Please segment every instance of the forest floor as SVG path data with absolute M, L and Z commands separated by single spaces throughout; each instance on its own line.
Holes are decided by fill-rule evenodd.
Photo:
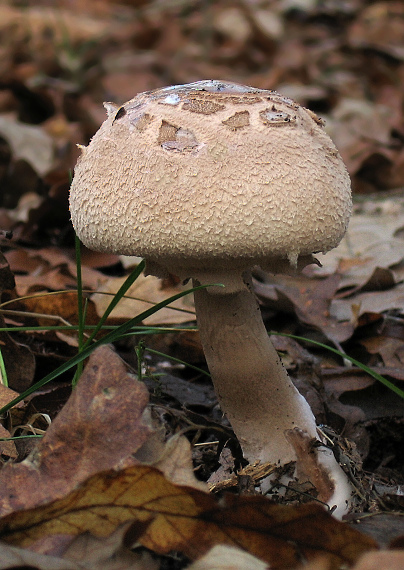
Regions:
M 0 472 L 0 569 L 17 564 L 38 568 L 183 568 L 219 543 L 239 547 L 275 568 L 294 569 L 307 560 L 313 570 L 355 565 L 360 554 L 381 546 L 394 556 L 404 547 L 404 122 L 404 5 L 400 2 L 287 0 L 159 1 L 63 0 L 7 2 L 0 0 L 0 278 L 0 403 L 3 408 L 22 394 L 22 400 L 3 415 L 0 446 L 3 466 Z M 68 207 L 69 184 L 79 153 L 77 145 L 87 145 L 105 117 L 102 101 L 113 101 L 119 105 L 145 90 L 210 78 L 277 90 L 319 114 L 340 152 L 352 179 L 354 209 L 348 232 L 338 247 L 294 276 L 254 274 L 254 285 L 266 326 L 288 372 L 309 403 L 355 488 L 356 506 L 342 525 L 309 503 L 295 510 L 303 495 L 288 497 L 289 511 L 270 511 L 278 533 L 280 517 L 288 521 L 287 529 L 275 538 L 273 527 L 262 532 L 263 497 L 257 495 L 258 467 L 246 469 L 231 428 L 222 416 L 206 368 L 190 294 L 140 321 L 130 335 L 97 349 L 88 360 L 75 390 L 77 356 L 80 347 L 75 239 Z M 81 274 L 86 326 L 96 326 L 114 295 L 141 260 L 81 249 Z M 164 280 L 140 275 L 104 323 L 114 328 L 185 289 L 175 277 Z M 101 487 L 111 492 L 101 515 L 93 510 Z M 301 521 L 310 519 L 310 549 L 302 527 L 291 529 L 292 521 Z M 208 479 L 213 493 L 231 492 L 225 509 L 206 488 Z M 245 560 L 239 566 L 259 568 L 259 560 Z M 119 497 L 132 497 L 118 513 Z M 219 568 L 217 561 L 203 568 Z

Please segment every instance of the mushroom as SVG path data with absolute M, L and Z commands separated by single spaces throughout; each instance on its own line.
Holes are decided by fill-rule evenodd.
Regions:
M 281 465 L 299 459 L 298 446 L 291 430 L 298 430 L 305 437 L 318 439 L 315 418 L 308 404 L 293 385 L 268 336 L 251 284 L 251 270 L 255 265 L 274 273 L 314 262 L 313 253 L 326 252 L 337 246 L 346 231 L 351 211 L 350 179 L 339 153 L 324 130 L 322 121 L 312 112 L 278 93 L 223 81 L 206 80 L 142 93 L 119 108 L 111 103 L 106 104 L 108 117 L 83 152 L 76 166 L 70 197 L 71 216 L 77 235 L 86 246 L 94 250 L 145 257 L 149 273 L 160 276 L 172 273 L 183 279 L 192 278 L 195 285 L 218 283 L 225 285 L 199 289 L 195 294 L 196 315 L 206 359 L 220 404 L 231 424 L 248 461 L 270 462 Z M 319 495 L 324 501 L 336 506 L 339 517 L 346 510 L 351 488 L 330 451 L 321 448 L 317 455 L 318 463 L 329 478 L 328 490 Z

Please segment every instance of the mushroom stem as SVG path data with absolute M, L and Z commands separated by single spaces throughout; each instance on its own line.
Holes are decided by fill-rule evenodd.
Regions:
M 286 431 L 297 427 L 305 431 L 312 437 L 316 437 L 316 423 L 312 412 L 307 402 L 294 386 L 285 370 L 264 326 L 256 297 L 248 285 L 239 291 L 228 294 L 211 294 L 208 289 L 200 289 L 194 293 L 197 319 L 202 345 L 221 408 L 228 418 L 243 450 L 244 455 L 249 462 L 262 461 L 283 464 L 297 459 L 295 452 L 285 435 Z
M 251 276 L 247 275 L 246 284 L 236 292 L 225 293 L 209 292 L 209 288 L 197 290 L 194 294 L 197 320 L 204 352 L 221 408 L 228 418 L 243 450 L 245 458 L 251 463 L 258 461 L 282 465 L 296 460 L 297 474 L 306 474 L 318 490 L 318 499 L 337 507 L 335 514 L 340 518 L 348 510 L 352 490 L 346 476 L 330 451 L 324 448 L 313 457 L 306 442 L 313 438 L 318 439 L 315 418 L 308 403 L 295 387 L 282 364 L 265 328 L 256 298 L 251 288 Z M 312 466 L 308 472 L 303 466 L 311 462 Z M 323 491 L 318 484 L 320 478 L 323 482 Z

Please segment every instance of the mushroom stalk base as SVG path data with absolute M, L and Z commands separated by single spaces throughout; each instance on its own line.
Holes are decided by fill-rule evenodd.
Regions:
M 221 408 L 228 418 L 243 450 L 245 458 L 251 463 L 258 461 L 282 465 L 296 460 L 299 473 L 299 459 L 290 438 L 290 431 L 297 427 L 308 438 L 318 438 L 314 416 L 307 402 L 294 386 L 282 364 L 264 326 L 257 300 L 248 284 L 237 292 L 220 294 L 210 293 L 208 288 L 195 291 L 195 307 L 202 345 Z M 331 452 L 318 455 L 318 460 L 331 478 L 333 490 L 323 499 L 331 505 L 337 504 L 339 517 L 346 512 L 351 492 L 347 479 Z

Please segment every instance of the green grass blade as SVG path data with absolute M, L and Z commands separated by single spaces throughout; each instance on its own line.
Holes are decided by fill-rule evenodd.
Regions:
M 192 369 L 203 375 L 208 376 L 209 378 L 211 377 L 210 373 L 196 366 L 190 364 L 180 359 L 171 356 L 153 349 L 151 349 L 147 347 L 145 347 L 145 351 L 156 355 L 165 358 L 170 361 L 184 365 L 188 368 Z
M 394 392 L 399 396 L 404 399 L 404 391 L 399 388 L 393 383 L 369 367 L 359 361 L 340 351 L 323 343 L 303 337 L 284 333 L 280 333 L 273 331 L 271 331 L 267 334 L 277 336 L 282 336 L 294 339 L 303 342 L 307 342 L 320 347 L 336 354 L 349 361 L 356 366 L 361 369 L 375 379 L 383 384 L 388 388 Z
M 52 380 L 67 371 L 81 362 L 91 354 L 96 347 L 113 342 L 117 340 L 123 335 L 128 332 L 139 323 L 162 308 L 179 299 L 195 291 L 212 286 L 223 286 L 220 284 L 210 284 L 193 288 L 179 293 L 159 303 L 119 326 L 114 330 L 110 332 L 102 338 L 85 348 L 81 352 L 36 383 L 0 409 L 0 415 L 4 414 L 15 405 Z
M 8 380 L 7 373 L 3 357 L 2 352 L 0 347 L 0 374 L 2 382 L 1 383 L 6 387 L 8 387 Z
M 78 327 L 78 349 L 79 353 L 83 350 L 84 340 L 84 333 L 85 319 L 83 307 L 83 291 L 82 282 L 81 259 L 81 243 L 76 234 L 75 239 L 75 246 L 76 268 L 77 294 Z M 78 362 L 76 373 L 72 381 L 73 386 L 75 386 L 82 372 L 82 362 Z
M 143 271 L 145 267 L 145 262 L 143 259 L 136 268 L 128 277 L 122 285 L 114 296 L 111 301 L 94 330 L 90 337 L 86 342 L 85 347 L 91 344 L 91 343 L 95 337 L 101 329 L 106 320 L 118 303 L 123 297 L 127 291 L 140 275 Z

